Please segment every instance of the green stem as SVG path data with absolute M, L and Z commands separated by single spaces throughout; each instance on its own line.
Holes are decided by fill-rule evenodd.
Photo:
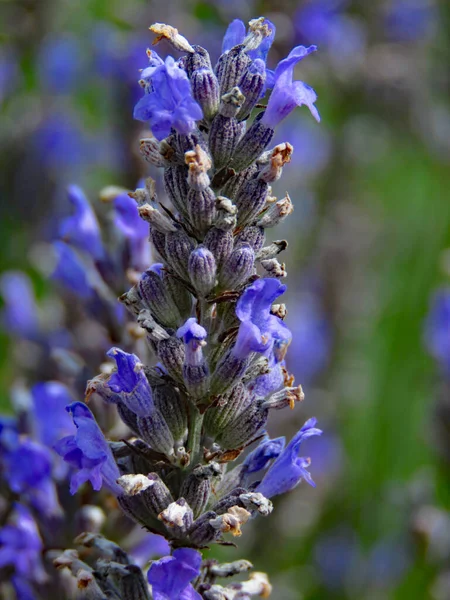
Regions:
M 189 402 L 189 428 L 187 444 L 187 449 L 190 453 L 190 465 L 191 467 L 197 463 L 200 456 L 200 449 L 201 433 L 203 420 L 203 416 L 192 402 Z

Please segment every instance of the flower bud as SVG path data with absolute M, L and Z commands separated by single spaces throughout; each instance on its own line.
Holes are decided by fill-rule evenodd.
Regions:
M 182 370 L 185 358 L 185 348 L 183 342 L 175 337 L 168 337 L 168 338 L 160 341 L 157 348 L 158 358 L 171 377 L 178 381 L 182 381 Z
M 248 181 L 256 175 L 258 168 L 256 164 L 252 164 L 252 165 L 229 178 L 221 190 L 221 194 L 226 197 L 234 200 L 237 196 L 241 187 Z
M 257 260 L 263 260 L 272 259 L 287 248 L 288 244 L 287 240 L 277 240 L 273 242 L 268 246 L 261 248 L 257 254 Z
M 144 204 L 137 209 L 141 218 L 150 223 L 153 228 L 165 234 L 176 231 L 176 228 L 174 224 L 166 215 L 162 213 L 157 209 L 153 207 L 149 204 Z
M 203 190 L 210 185 L 210 180 L 208 173 L 212 166 L 211 160 L 208 154 L 198 145 L 197 145 L 193 151 L 186 152 L 185 157 L 185 161 L 188 166 L 188 172 L 187 181 L 190 188 L 199 191 Z
M 269 204 L 263 215 L 257 220 L 257 225 L 264 228 L 268 228 L 277 225 L 290 215 L 295 210 L 288 193 L 284 198 L 278 201 Z
M 225 429 L 229 427 L 231 422 L 239 415 L 250 407 L 254 399 L 244 385 L 238 383 L 230 393 L 220 398 L 216 406 L 208 408 L 205 414 L 204 421 L 204 426 L 207 433 L 213 437 L 221 434 Z
M 239 357 L 233 355 L 232 350 L 223 355 L 218 364 L 211 378 L 211 395 L 218 395 L 226 392 L 240 381 L 248 365 L 248 359 Z
M 140 524 L 145 526 L 157 524 L 157 521 L 149 511 L 145 498 L 146 490 L 152 486 L 152 482 L 144 475 L 124 475 L 118 478 L 117 482 L 123 490 L 123 494 L 117 497 L 118 502 L 125 514 Z
M 267 276 L 277 278 L 283 278 L 287 276 L 287 272 L 284 263 L 280 263 L 275 257 L 271 259 L 265 259 L 260 261 L 261 265 L 265 270 L 267 272 Z
M 188 422 L 186 405 L 179 393 L 171 386 L 166 385 L 158 386 L 153 389 L 153 396 L 156 407 L 164 418 L 174 438 L 176 445 L 182 445 L 186 439 L 188 429 Z
M 192 74 L 191 79 L 192 92 L 195 99 L 201 107 L 205 118 L 207 121 L 211 121 L 217 113 L 219 106 L 219 97 L 220 87 L 217 78 L 212 70 L 207 68 L 198 69 Z
M 163 325 L 169 327 L 175 327 L 179 324 L 181 317 L 178 307 L 161 276 L 161 264 L 155 264 L 143 274 L 137 285 L 137 290 L 142 300 L 143 306 L 149 309 L 157 320 Z
M 187 180 L 188 174 L 188 170 L 186 166 L 182 165 L 178 165 L 174 166 L 170 166 L 164 170 L 164 185 L 166 192 L 170 199 L 174 207 L 181 215 L 186 216 L 187 214 L 186 203 L 186 199 L 189 188 Z
M 194 244 L 190 237 L 182 230 L 178 230 L 178 231 L 168 234 L 166 238 L 166 254 L 170 265 L 178 276 L 184 280 L 188 280 L 188 266 L 190 254 L 194 248 Z
M 190 222 L 195 233 L 198 233 L 200 237 L 203 237 L 211 227 L 216 217 L 216 197 L 213 191 L 208 186 L 206 188 L 200 191 L 193 189 L 190 190 L 187 197 L 187 208 Z
M 233 156 L 233 169 L 234 167 L 234 151 L 242 134 L 242 124 L 237 121 L 234 117 L 227 117 L 218 113 L 212 122 L 209 137 L 209 144 L 214 163 L 215 170 L 219 170 L 226 166 Z
M 274 130 L 266 124 L 262 123 L 260 119 L 256 118 L 252 125 L 241 139 L 235 149 L 233 157 L 233 167 L 236 171 L 240 171 L 248 167 L 251 163 L 255 161 L 270 143 L 274 134 Z
M 271 501 L 263 496 L 261 493 L 253 493 L 245 493 L 240 495 L 239 498 L 242 503 L 246 509 L 251 511 L 251 512 L 255 511 L 264 516 L 268 516 L 273 510 L 273 505 Z
M 235 203 L 238 209 L 238 225 L 244 226 L 252 222 L 261 211 L 265 205 L 269 190 L 269 185 L 259 179 L 254 179 L 249 181 L 242 187 L 238 196 L 235 201 Z
M 208 511 L 195 520 L 189 532 L 189 540 L 195 545 L 199 547 L 204 546 L 220 537 L 220 532 L 210 524 L 210 521 L 216 518 L 217 514 L 212 511 Z
M 239 45 L 234 47 L 219 58 L 216 69 L 217 77 L 220 84 L 220 98 L 224 94 L 230 91 L 233 87 L 237 86 L 239 82 L 251 63 L 251 61 L 242 45 Z
M 233 506 L 224 514 L 210 521 L 211 526 L 224 533 L 230 532 L 234 537 L 239 536 L 242 534 L 240 526 L 247 522 L 251 515 L 252 514 L 245 509 L 238 506 Z
M 122 600 L 152 600 L 148 589 L 149 587 L 147 581 L 140 567 L 132 564 L 121 567 L 122 572 L 119 581 L 120 596 Z
M 160 148 L 160 142 L 154 138 L 144 138 L 140 140 L 140 148 L 139 146 L 140 153 L 145 159 L 148 162 L 154 166 L 161 168 L 168 167 L 170 163 L 161 155 Z
M 249 244 L 245 243 L 235 248 L 228 259 L 224 264 L 219 275 L 219 283 L 222 288 L 229 290 L 235 290 L 239 288 L 254 274 L 255 270 L 254 266 L 255 260 L 255 253 Z
M 266 73 L 264 61 L 260 59 L 256 59 L 252 63 L 242 77 L 239 83 L 239 88 L 245 97 L 245 99 L 237 116 L 238 120 L 245 120 L 250 114 L 255 105 L 260 98 L 264 88 L 266 77 Z
M 208 502 L 211 492 L 212 483 L 211 479 L 221 475 L 221 469 L 218 463 L 212 462 L 207 465 L 200 465 L 194 469 L 190 475 L 185 479 L 180 490 L 180 496 L 186 499 L 194 514 L 194 518 L 198 517 L 202 513 Z
M 204 245 L 211 251 L 215 258 L 216 263 L 219 268 L 227 261 L 233 249 L 233 233 L 229 230 L 225 230 L 215 227 L 209 228 L 209 230 L 204 239 Z
M 168 507 L 159 514 L 158 519 L 163 522 L 168 532 L 174 537 L 185 537 L 193 524 L 193 513 L 189 505 L 184 498 L 179 498 L 176 502 L 172 502 Z
M 283 143 L 277 145 L 272 151 L 269 159 L 267 163 L 261 171 L 259 177 L 268 183 L 276 182 L 281 176 L 283 167 L 286 163 L 290 162 L 293 151 L 292 145 L 288 143 Z
M 160 412 L 155 409 L 150 416 L 138 417 L 137 426 L 141 437 L 145 441 L 155 450 L 169 456 L 173 454 L 174 450 L 174 440 L 171 432 L 166 422 Z
M 161 260 L 167 260 L 166 252 L 165 247 L 166 239 L 166 235 L 153 227 L 149 227 L 149 240 L 152 245 L 155 252 L 157 253 L 152 255 L 156 258 L 160 257 Z
M 236 236 L 235 241 L 235 246 L 246 243 L 250 245 L 257 256 L 264 244 L 265 240 L 265 235 L 264 230 L 262 227 L 251 225 L 243 228 L 240 233 Z
M 200 246 L 191 252 L 189 259 L 188 270 L 190 279 L 194 288 L 203 298 L 209 294 L 216 284 L 216 275 L 217 269 L 214 256 L 208 249 L 203 246 Z
M 245 100 L 245 98 L 241 91 L 238 87 L 233 87 L 230 91 L 224 94 L 221 98 L 219 110 L 220 114 L 227 118 L 236 117 L 242 106 Z
M 257 403 L 253 402 L 245 412 L 231 420 L 229 426 L 217 437 L 217 441 L 223 447 L 229 449 L 237 449 L 251 442 L 265 424 L 267 420 L 267 409 L 262 409 Z

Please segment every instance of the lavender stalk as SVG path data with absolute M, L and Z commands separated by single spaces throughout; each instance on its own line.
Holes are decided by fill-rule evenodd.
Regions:
M 149 124 L 154 137 L 141 140 L 141 153 L 149 163 L 164 170 L 165 186 L 172 208 L 160 205 L 151 183 L 134 193 L 140 217 L 149 224 L 149 237 L 158 262 L 145 271 L 133 287 L 120 298 L 144 332 L 157 364 L 145 364 L 139 357 L 114 347 L 108 354 L 115 368 L 89 382 L 88 391 L 117 406 L 118 414 L 134 435 L 122 443 L 109 445 L 88 407 L 77 401 L 68 407 L 78 431 L 58 442 L 56 449 L 75 470 L 70 484 L 73 493 L 88 480 L 96 490 L 106 485 L 126 515 L 149 531 L 163 535 L 169 541 L 173 554 L 152 563 L 147 576 L 155 600 L 197 599 L 222 600 L 268 595 L 271 589 L 266 575 L 255 572 L 244 582 L 220 586 L 215 580 L 249 570 L 247 560 L 224 565 L 202 560 L 201 550 L 214 543 L 227 544 L 227 534 L 238 537 L 249 518 L 272 513 L 271 497 L 293 490 L 302 480 L 315 485 L 307 469 L 310 460 L 299 456 L 301 444 L 309 437 L 322 433 L 310 418 L 286 446 L 284 438 L 270 440 L 265 429 L 269 411 L 291 408 L 304 397 L 301 386 L 295 386 L 283 363 L 292 335 L 282 319 L 286 312 L 273 305 L 287 288 L 280 280 L 286 276 L 285 267 L 276 256 L 288 246 L 284 240 L 266 244 L 266 230 L 291 214 L 293 206 L 289 196 L 279 201 L 272 195 L 271 184 L 278 179 L 293 150 L 289 143 L 269 148 L 277 124 L 297 106 L 306 105 L 318 122 L 315 93 L 307 84 L 292 79 L 295 65 L 317 48 L 298 46 L 271 72 L 265 64 L 276 29 L 266 18 L 252 19 L 247 30 L 241 21 L 233 20 L 225 35 L 222 54 L 213 70 L 207 50 L 189 43 L 176 29 L 162 23 L 149 28 L 184 56 L 161 58 L 154 50 L 148 51 L 149 66 L 142 71 L 140 83 L 145 93 L 135 108 L 134 117 Z M 67 551 L 55 564 L 71 569 L 86 597 L 147 600 L 151 594 L 140 569 L 131 565 L 126 554 L 119 561 L 108 541 L 97 535 L 95 542 L 100 558 L 95 569 L 81 562 L 74 551 Z M 249 121 L 257 103 L 271 89 L 266 109 Z M 95 240 L 82 231 L 79 240 L 95 247 Z M 92 538 L 77 538 L 81 546 L 94 543 Z M 253 444 L 245 459 L 233 464 Z

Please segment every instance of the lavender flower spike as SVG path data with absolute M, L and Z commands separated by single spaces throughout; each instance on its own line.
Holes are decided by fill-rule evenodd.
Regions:
M 148 573 L 148 580 L 152 587 L 153 600 L 201 600 L 202 597 L 195 591 L 190 582 L 199 575 L 202 557 L 198 551 L 188 548 L 182 548 L 174 551 L 172 556 L 166 556 L 157 561 L 153 562 Z
M 316 418 L 310 418 L 304 425 L 296 435 L 292 439 L 288 445 L 268 470 L 264 478 L 257 488 L 256 491 L 268 498 L 290 491 L 299 484 L 302 479 L 306 480 L 309 484 L 316 487 L 309 473 L 306 468 L 310 465 L 310 460 L 306 458 L 298 457 L 298 453 L 302 442 L 309 437 L 323 434 L 320 429 L 315 428 L 316 422 Z
M 303 82 L 299 81 L 292 81 L 294 68 L 297 63 L 309 54 L 317 50 L 317 46 L 311 46 L 307 48 L 303 46 L 298 46 L 290 52 L 287 58 L 281 61 L 276 68 L 274 76 L 275 80 L 275 84 L 265 112 L 261 122 L 273 129 L 286 117 L 293 111 L 296 106 L 306 105 L 315 119 L 320 123 L 320 116 L 314 104 L 317 98 L 315 91 L 309 86 Z
M 80 402 L 74 402 L 65 409 L 70 413 L 77 428 L 76 435 L 67 436 L 58 441 L 54 447 L 56 451 L 67 462 L 78 470 L 71 478 L 70 491 L 74 495 L 81 485 L 87 481 L 91 482 L 93 489 L 99 491 L 104 483 L 116 495 L 122 494 L 122 488 L 115 482 L 120 476 L 119 470 L 106 440 L 88 407 Z

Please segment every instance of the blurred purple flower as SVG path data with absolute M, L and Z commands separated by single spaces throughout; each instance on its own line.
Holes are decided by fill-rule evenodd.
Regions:
M 38 68 L 40 80 L 44 88 L 52 94 L 65 94 L 74 92 L 78 86 L 82 70 L 81 57 L 81 48 L 80 43 L 75 37 L 65 34 L 58 34 L 46 38 L 40 47 L 40 52 L 38 58 Z
M 34 407 L 33 413 L 36 430 L 36 434 L 39 440 L 48 447 L 52 447 L 61 437 L 68 435 L 74 432 L 75 428 L 72 420 L 65 408 L 68 404 L 72 403 L 73 399 L 67 387 L 61 383 L 56 381 L 49 381 L 35 384 L 31 391 Z
M 310 463 L 310 459 L 299 457 L 298 455 L 302 441 L 312 436 L 321 435 L 322 430 L 315 428 L 316 422 L 316 418 L 310 418 L 288 444 L 268 470 L 263 479 L 256 489 L 257 492 L 261 493 L 268 498 L 290 491 L 299 484 L 302 479 L 314 487 L 315 485 L 307 469 Z
M 289 324 L 292 331 L 292 342 L 286 359 L 290 370 L 295 372 L 302 385 L 309 385 L 321 371 L 325 369 L 329 361 L 332 342 L 332 331 L 324 310 L 318 297 L 311 293 L 304 293 L 294 298 L 296 310 L 289 314 Z
M 20 336 L 26 338 L 34 338 L 39 329 L 38 311 L 31 280 L 26 274 L 19 271 L 10 271 L 4 273 L 0 278 L 0 292 L 3 297 L 5 305 L 2 312 L 2 324 L 6 331 Z
M 157 561 L 153 562 L 148 572 L 148 580 L 152 587 L 152 595 L 154 600 L 196 600 L 201 600 L 200 594 L 195 591 L 190 582 L 200 574 L 200 569 L 202 558 L 200 552 L 190 548 L 181 548 L 174 551 L 172 556 L 166 556 Z
M 56 264 L 51 277 L 60 283 L 69 290 L 81 298 L 86 300 L 93 297 L 94 291 L 89 281 L 85 266 L 74 250 L 67 244 L 61 241 L 57 241 L 52 244 L 56 254 Z
M 139 215 L 136 201 L 128 196 L 128 194 L 124 193 L 114 198 L 115 220 L 115 225 L 129 241 L 130 247 L 130 258 L 132 267 L 141 270 L 145 269 L 148 265 L 151 259 L 150 245 L 148 240 L 149 236 L 149 226 Z
M 81 126 L 71 112 L 52 111 L 51 115 L 46 118 L 35 131 L 33 137 L 33 141 L 36 153 L 46 166 L 56 172 L 60 170 L 67 170 L 79 167 L 85 163 L 90 155 L 88 142 L 86 137 L 82 130 Z
M 387 34 L 390 39 L 401 42 L 405 41 L 410 42 L 422 40 L 430 37 L 435 31 L 439 16 L 439 10 L 435 3 L 431 0 L 391 0 L 384 8 L 384 23 Z
M 441 369 L 446 376 L 450 376 L 450 288 L 441 288 L 433 296 L 427 318 L 425 324 L 425 343 L 430 353 L 437 361 Z
M 62 220 L 59 227 L 59 235 L 64 241 L 89 254 L 95 260 L 101 259 L 104 255 L 104 251 L 99 224 L 91 205 L 82 190 L 77 185 L 70 185 L 68 188 L 68 198 L 74 209 L 74 214 Z
M 163 61 L 153 50 L 150 59 L 150 66 L 142 71 L 141 76 L 146 85 L 145 94 L 134 108 L 134 118 L 141 121 L 148 122 L 155 137 L 160 140 L 168 136 L 172 128 L 184 134 L 190 133 L 195 127 L 197 121 L 203 118 L 203 114 L 201 108 L 193 98 L 189 79 L 185 71 L 178 66 L 173 57 L 169 56 Z
M 5 476 L 12 491 L 21 495 L 22 499 L 27 498 L 38 511 L 45 515 L 50 515 L 58 513 L 60 509 L 54 482 L 52 480 L 52 456 L 49 449 L 41 444 L 26 438 L 18 440 L 17 446 L 4 453 L 2 459 Z
M 14 567 L 16 576 L 30 581 L 42 582 L 47 578 L 42 564 L 41 555 L 43 544 L 33 517 L 27 508 L 20 504 L 14 504 L 14 519 L 13 523 L 5 525 L 0 531 L 0 567 L 10 566 Z

